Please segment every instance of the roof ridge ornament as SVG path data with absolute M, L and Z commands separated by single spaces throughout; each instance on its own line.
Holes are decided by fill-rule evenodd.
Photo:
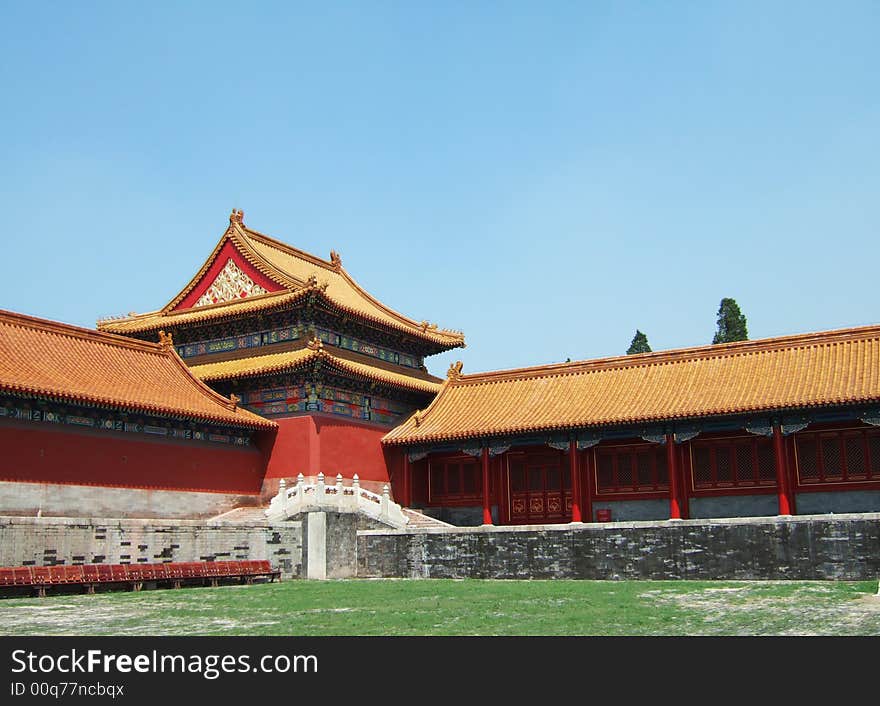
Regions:
M 451 364 L 447 372 L 447 378 L 451 381 L 456 381 L 460 379 L 463 366 L 462 361 L 457 361 L 453 364 Z
M 317 273 L 311 273 L 307 279 L 304 287 L 318 290 L 322 292 L 326 291 L 329 283 L 326 281 L 318 282 Z
M 229 397 L 232 407 L 233 412 L 237 409 L 238 405 L 241 401 L 241 399 L 237 394 L 232 393 Z
M 317 351 L 322 351 L 324 346 L 323 343 L 316 334 L 312 339 L 309 340 L 307 346 L 310 350 Z
M 173 345 L 173 338 L 171 333 L 167 333 L 163 330 L 158 331 L 159 341 L 159 345 L 166 349 L 170 349 Z
M 330 254 L 330 259 L 334 269 L 338 271 L 342 268 L 342 264 L 341 255 L 336 251 L 331 249 Z
M 230 224 L 236 224 L 243 225 L 243 216 L 244 214 L 242 210 L 233 209 L 229 217 Z

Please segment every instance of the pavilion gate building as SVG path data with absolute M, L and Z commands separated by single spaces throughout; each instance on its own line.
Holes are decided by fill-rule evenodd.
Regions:
M 403 478 L 396 486 L 403 494 L 403 504 L 429 508 L 455 524 L 519 524 L 753 516 L 879 511 L 880 502 L 880 326 L 850 329 L 463 376 L 460 365 L 452 366 L 436 400 L 385 436 L 382 443 L 403 456 Z
M 441 380 L 430 375 L 424 365 L 424 357 L 464 345 L 463 334 L 409 319 L 389 308 L 365 292 L 343 268 L 340 256 L 332 250 L 329 260 L 318 258 L 244 226 L 242 211 L 233 211 L 226 231 L 193 279 L 160 311 L 97 322 L 101 330 L 151 341 L 170 335 L 176 350 L 194 375 L 224 396 L 234 396 L 245 409 L 273 421 L 278 429 L 266 467 L 267 491 L 274 492 L 279 478 L 325 474 L 352 478 L 356 473 L 363 484 L 389 482 L 388 462 L 380 442 L 382 436 L 417 409 L 428 405 L 440 387 Z

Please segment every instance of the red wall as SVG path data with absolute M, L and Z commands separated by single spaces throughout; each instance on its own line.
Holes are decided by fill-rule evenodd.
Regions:
M 389 474 L 380 440 L 388 432 L 387 428 L 325 415 L 305 415 L 291 418 L 274 419 L 280 425 L 268 463 L 266 478 L 293 478 L 300 473 L 306 476 L 315 476 L 321 471 L 330 479 L 341 473 L 346 478 L 351 478 L 356 472 L 361 480 L 368 481 L 389 482 Z
M 35 427 L 2 423 L 0 427 L 0 480 L 112 486 L 121 487 L 254 494 L 260 492 L 266 456 L 257 448 L 241 448 L 200 442 L 153 439 L 111 432 L 59 429 L 45 424 Z

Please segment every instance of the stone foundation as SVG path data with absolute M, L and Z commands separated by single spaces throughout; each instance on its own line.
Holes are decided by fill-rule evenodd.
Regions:
M 405 530 L 368 530 L 357 533 L 357 573 L 358 577 L 537 579 L 743 579 L 829 579 L 866 580 L 880 577 L 880 513 L 863 514 L 642 522 L 596 523 L 592 524 Z

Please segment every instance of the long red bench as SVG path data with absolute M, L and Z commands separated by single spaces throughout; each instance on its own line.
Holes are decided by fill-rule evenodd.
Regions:
M 176 587 L 187 581 L 200 580 L 201 585 L 207 581 L 216 586 L 220 579 L 237 579 L 250 583 L 257 578 L 265 578 L 271 581 L 280 578 L 280 571 L 272 569 L 270 562 L 265 560 L 244 560 L 238 561 L 203 562 L 170 562 L 155 564 L 101 564 L 7 567 L 0 567 L 0 587 L 35 587 L 39 595 L 45 595 L 47 588 L 60 585 L 81 586 L 92 592 L 97 585 L 120 584 L 139 590 L 145 582 L 170 583 Z

